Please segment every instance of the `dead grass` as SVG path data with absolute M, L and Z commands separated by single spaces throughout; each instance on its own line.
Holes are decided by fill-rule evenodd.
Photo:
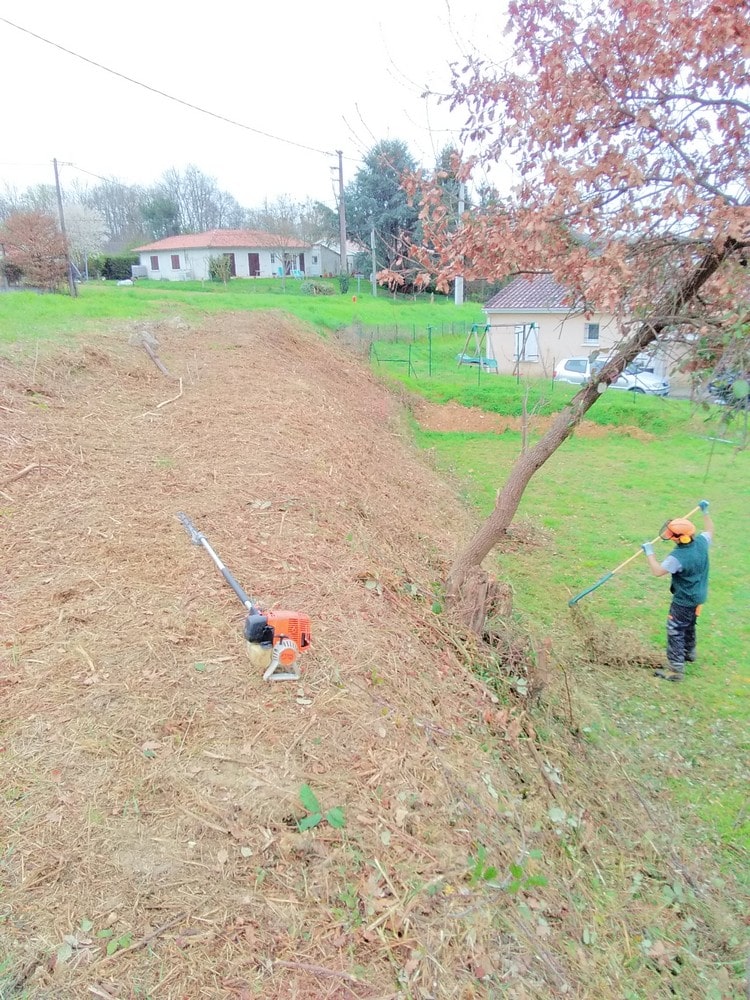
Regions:
M 664 653 L 656 650 L 646 642 L 637 630 L 619 627 L 587 613 L 577 605 L 572 605 L 570 611 L 575 628 L 585 653 L 590 661 L 600 665 L 619 668 L 636 667 L 651 669 L 665 667 Z
M 411 394 L 411 408 L 417 421 L 425 430 L 445 432 L 489 433 L 520 432 L 523 428 L 523 417 L 493 413 L 474 407 L 469 407 L 453 402 L 438 405 Z M 576 429 L 576 437 L 598 438 L 622 434 L 645 442 L 654 440 L 654 436 L 635 426 L 604 426 L 584 419 Z M 535 434 L 543 434 L 549 427 L 555 416 L 529 415 L 529 428 Z
M 723 977 L 731 988 L 737 918 L 700 857 L 684 862 L 670 816 L 635 787 L 622 762 L 579 737 L 554 659 L 543 705 L 534 709 L 502 688 L 503 663 L 430 609 L 452 551 L 472 525 L 446 484 L 408 446 L 397 404 L 359 365 L 290 320 L 256 313 L 208 320 L 202 330 L 161 329 L 160 356 L 175 380 L 167 380 L 128 339 L 2 368 L 2 480 L 34 462 L 39 469 L 10 484 L 0 501 L 5 560 L 0 586 L 2 729 L 0 951 L 0 997 L 76 998 L 454 998 L 643 997 L 698 996 Z M 241 639 L 243 610 L 203 552 L 191 546 L 174 514 L 188 512 L 256 600 L 312 615 L 314 645 L 301 683 L 264 684 L 249 666 Z M 347 826 L 298 832 L 300 787 L 307 782 L 325 807 L 343 806 Z M 663 889 L 681 887 L 670 902 Z

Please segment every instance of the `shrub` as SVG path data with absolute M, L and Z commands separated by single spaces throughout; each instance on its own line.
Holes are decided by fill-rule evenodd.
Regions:
M 341 294 L 345 294 L 348 292 L 350 279 L 348 274 L 341 274 L 339 277 L 339 283 Z
M 308 295 L 331 295 L 335 294 L 334 288 L 330 285 L 323 282 L 308 280 L 304 280 L 300 286 L 300 293 Z
M 140 263 L 138 255 L 130 253 L 109 255 L 103 254 L 92 255 L 89 259 L 89 277 L 101 277 L 111 280 L 123 280 L 132 278 L 131 265 Z
M 20 284 L 23 277 L 23 269 L 17 264 L 9 260 L 5 260 L 0 263 L 0 268 L 8 284 L 12 286 Z
M 221 281 L 226 285 L 229 281 L 231 277 L 231 262 L 230 257 L 226 254 L 209 257 L 208 268 L 209 278 L 213 281 Z

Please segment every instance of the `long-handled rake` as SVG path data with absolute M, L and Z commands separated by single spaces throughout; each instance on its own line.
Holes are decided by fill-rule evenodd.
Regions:
M 579 602 L 581 599 L 604 584 L 642 553 L 642 547 L 638 547 L 640 548 L 631 556 L 612 570 L 603 576 L 595 583 L 584 590 L 569 600 L 567 605 L 572 606 Z M 693 508 L 684 518 L 688 518 L 700 509 L 700 505 Z M 659 534 L 652 540 L 650 544 L 655 544 L 662 536 L 661 532 L 665 529 L 662 528 Z

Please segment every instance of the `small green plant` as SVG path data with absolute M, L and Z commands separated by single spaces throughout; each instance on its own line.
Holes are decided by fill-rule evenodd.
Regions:
M 108 956 L 113 954 L 119 950 L 123 950 L 129 947 L 132 942 L 132 935 L 128 933 L 116 937 L 112 928 L 106 928 L 99 931 L 96 936 L 101 939 L 107 941 L 106 948 L 106 953 Z
M 335 289 L 329 284 L 317 281 L 307 280 L 302 282 L 299 288 L 300 293 L 306 295 L 335 295 Z
M 523 860 L 509 864 L 508 875 L 502 882 L 497 881 L 498 871 L 497 866 L 487 865 L 487 852 L 485 847 L 479 844 L 475 855 L 470 855 L 468 876 L 469 884 L 473 887 L 485 882 L 492 888 L 501 889 L 513 895 L 537 887 L 543 887 L 547 885 L 546 877 L 539 875 L 530 875 L 526 872 Z M 529 858 L 539 860 L 543 856 L 539 850 L 532 850 L 528 852 Z
M 487 864 L 487 851 L 483 844 L 478 844 L 476 855 L 470 855 L 469 860 L 470 866 L 468 874 L 469 882 L 470 886 L 475 886 L 482 882 L 491 882 L 496 879 L 498 872 L 496 867 Z
M 342 807 L 334 807 L 323 813 L 322 808 L 315 794 L 309 785 L 303 784 L 300 789 L 299 797 L 306 814 L 298 823 L 299 830 L 304 831 L 316 827 L 325 819 L 330 826 L 339 829 L 344 827 L 346 822 L 345 814 Z

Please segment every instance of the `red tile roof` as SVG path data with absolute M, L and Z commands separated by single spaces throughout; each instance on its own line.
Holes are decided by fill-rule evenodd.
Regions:
M 135 248 L 134 252 L 165 251 L 187 249 L 249 248 L 288 249 L 310 249 L 310 244 L 304 241 L 256 230 L 215 229 L 207 232 L 172 236 Z
M 515 278 L 506 286 L 493 296 L 485 305 L 485 310 L 567 310 L 570 306 L 570 291 L 555 281 L 549 273 L 530 275 L 521 275 Z

